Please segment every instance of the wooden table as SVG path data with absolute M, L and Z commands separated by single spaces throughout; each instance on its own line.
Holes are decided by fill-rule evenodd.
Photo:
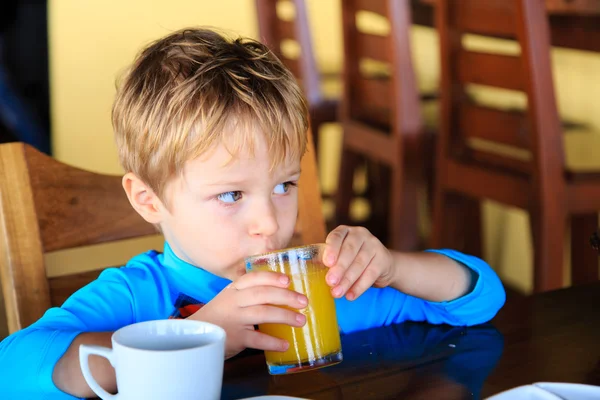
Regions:
M 552 44 L 556 46 L 596 52 L 600 52 L 600 0 L 545 0 L 546 8 L 550 18 L 551 38 Z M 412 4 L 414 23 L 433 27 L 433 16 L 435 0 L 411 0 Z M 504 2 L 504 0 L 484 0 Z
M 234 399 L 267 394 L 278 394 L 314 399 L 461 399 L 484 398 L 507 389 L 540 381 L 576 382 L 600 385 L 600 282 L 593 285 L 560 290 L 530 297 L 511 299 L 490 324 L 466 328 L 408 323 L 345 335 L 342 340 L 344 360 L 341 364 L 316 371 L 286 376 L 268 376 L 262 353 L 248 353 L 226 362 L 222 399 Z

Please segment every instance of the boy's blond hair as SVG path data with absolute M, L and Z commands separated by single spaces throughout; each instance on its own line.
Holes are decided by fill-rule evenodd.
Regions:
M 265 136 L 273 168 L 289 157 L 299 159 L 306 149 L 308 122 L 308 109 L 306 101 L 294 77 L 265 45 L 249 39 L 230 39 L 213 30 L 194 28 L 175 32 L 151 44 L 140 53 L 118 87 L 112 114 L 112 120 L 121 164 L 127 172 L 132 172 L 145 182 L 164 201 L 164 188 L 170 178 L 181 172 L 185 162 L 203 155 L 215 145 L 224 144 L 234 157 L 242 149 L 252 152 L 257 130 Z

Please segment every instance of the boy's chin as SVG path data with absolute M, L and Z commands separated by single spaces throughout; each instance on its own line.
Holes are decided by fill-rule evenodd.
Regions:
M 240 262 L 225 269 L 222 276 L 223 277 L 233 281 L 247 273 L 246 272 L 245 265 L 243 260 L 240 261 Z

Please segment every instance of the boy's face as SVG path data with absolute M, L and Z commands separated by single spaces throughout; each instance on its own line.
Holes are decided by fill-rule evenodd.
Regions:
M 270 171 L 271 161 L 263 135 L 257 135 L 253 156 L 243 151 L 234 160 L 222 144 L 208 155 L 187 162 L 181 175 L 173 179 L 167 186 L 166 191 L 169 207 L 159 206 L 159 222 L 166 239 L 178 257 L 217 275 L 233 280 L 245 272 L 243 260 L 247 256 L 282 248 L 288 245 L 295 228 L 298 206 L 297 184 L 300 174 L 300 160 L 286 160 L 282 165 Z

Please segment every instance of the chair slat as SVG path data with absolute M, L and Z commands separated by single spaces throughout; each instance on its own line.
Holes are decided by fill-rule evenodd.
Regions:
M 526 87 L 523 77 L 522 59 L 512 56 L 466 51 L 460 51 L 457 56 L 457 70 L 458 77 L 461 83 L 466 84 L 470 83 L 490 86 L 512 90 L 525 91 Z
M 508 205 L 524 208 L 529 204 L 529 180 L 525 177 L 520 177 L 515 174 L 507 175 L 506 173 L 493 171 L 492 169 L 474 166 L 469 166 L 453 160 L 449 160 L 446 166 L 446 188 L 450 190 L 455 190 L 459 192 L 475 198 L 491 198 Z M 463 185 L 463 181 L 467 181 L 475 183 L 467 186 Z M 493 185 L 488 184 L 494 181 Z
M 354 0 L 356 5 L 355 9 L 358 10 L 370 11 L 383 16 L 388 16 L 387 4 L 387 0 Z
M 451 0 L 456 13 L 456 27 L 459 31 L 487 35 L 506 37 L 515 37 L 515 11 L 514 2 L 503 0 L 467 0 Z
M 90 283 L 99 276 L 103 269 L 86 272 L 52 278 L 48 279 L 50 291 L 50 297 L 52 306 L 59 307 L 64 303 L 64 301 L 80 288 Z
M 530 174 L 532 170 L 532 164 L 527 161 L 523 161 L 519 159 L 485 151 L 475 150 L 470 151 L 469 159 L 475 161 L 480 164 L 496 168 L 502 170 L 524 174 Z
M 600 186 L 598 183 L 598 177 L 596 174 L 596 180 L 583 180 L 579 182 L 575 182 L 571 185 L 571 189 L 567 193 L 567 201 L 572 212 L 580 214 L 589 213 L 597 213 L 598 207 L 598 200 L 600 197 Z
M 122 188 L 120 176 L 101 175 L 75 168 L 61 163 L 29 147 L 25 147 L 25 155 L 27 159 L 31 183 L 35 189 L 33 193 L 43 246 L 45 252 L 142 236 L 156 234 L 156 229 L 131 210 L 131 206 Z M 110 208 L 106 207 L 106 198 L 122 199 L 112 202 Z
M 398 162 L 396 141 L 395 137 L 386 135 L 380 131 L 360 122 L 349 121 L 344 124 L 345 146 L 350 149 L 360 153 L 366 154 L 373 159 L 378 160 L 390 166 L 396 166 Z
M 389 109 L 393 108 L 391 93 L 391 85 L 389 79 L 370 79 L 361 77 L 356 82 L 356 93 L 358 93 L 356 100 L 362 107 L 372 109 L 372 108 Z
M 295 28 L 295 24 L 294 20 L 287 20 L 277 19 L 277 27 L 279 35 L 279 40 L 289 39 L 296 40 L 297 38 Z
M 517 112 L 511 112 L 470 104 L 462 107 L 460 111 L 460 130 L 466 138 L 478 138 L 519 148 L 526 149 L 530 149 L 530 139 L 524 114 Z
M 282 55 L 281 60 L 297 79 L 301 79 L 303 75 L 302 76 L 302 72 L 299 61 L 298 59 L 293 59 L 283 56 Z
M 356 33 L 356 50 L 358 57 L 364 57 L 384 62 L 391 62 L 391 51 L 389 37 L 359 32 Z

